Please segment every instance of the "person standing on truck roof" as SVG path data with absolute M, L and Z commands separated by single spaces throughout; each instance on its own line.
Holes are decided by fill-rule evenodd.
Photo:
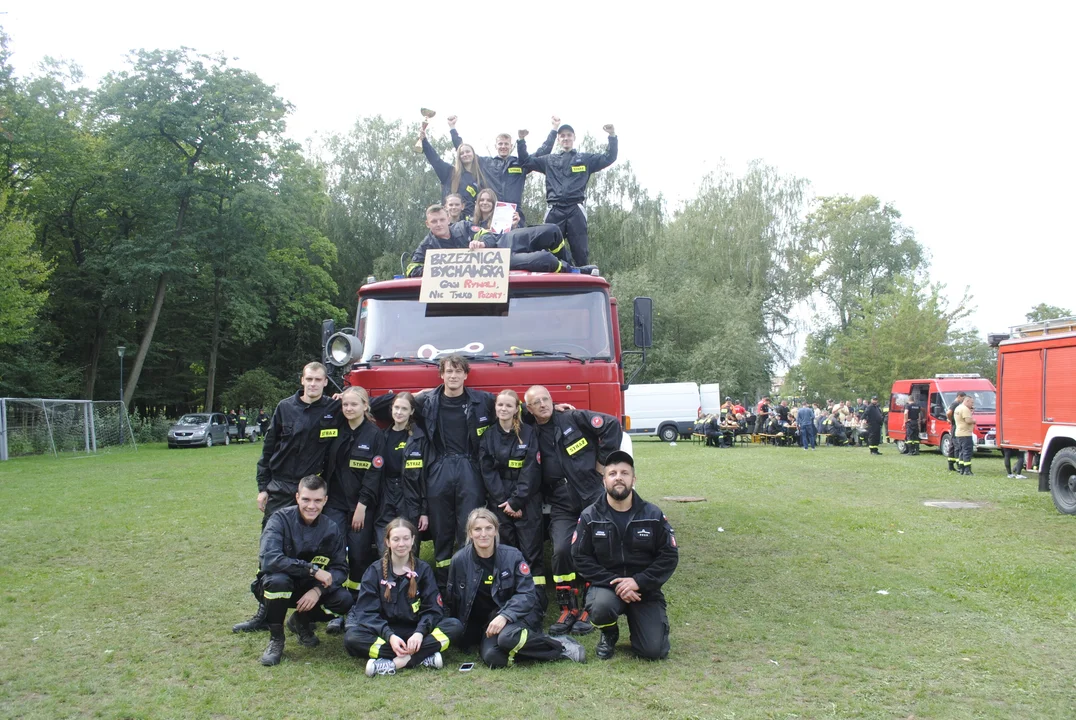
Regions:
M 954 400 L 950 405 L 946 412 L 946 418 L 949 423 L 952 431 L 947 456 L 949 472 L 957 470 L 957 451 L 955 439 L 955 427 L 954 412 L 963 402 L 966 396 L 965 391 L 958 391 Z
M 423 150 L 427 160 L 437 175 L 442 187 L 441 197 L 451 194 L 457 194 L 462 198 L 464 215 L 468 217 L 473 214 L 475 201 L 479 190 L 489 186 L 472 146 L 468 144 L 462 144 L 457 148 L 454 163 L 450 164 L 442 159 L 426 138 L 426 132 L 423 128 L 420 133 Z
M 304 366 L 300 378 L 302 389 L 277 405 L 264 439 L 262 454 L 257 466 L 257 508 L 263 512 L 262 525 L 263 531 L 272 514 L 283 508 L 295 505 L 299 480 L 322 470 L 325 456 L 332 440 L 338 436 L 342 418 L 340 402 L 323 394 L 328 382 L 326 367 L 320 362 L 312 362 Z M 233 632 L 248 632 L 268 629 L 265 604 L 261 603 L 255 615 L 249 620 L 233 626 Z
M 878 404 L 878 396 L 873 396 L 864 414 L 865 419 L 867 423 L 868 446 L 871 455 L 881 455 L 879 448 L 881 437 L 881 432 L 883 421 L 883 415 Z
M 917 401 L 913 398 L 909 398 L 904 410 L 905 441 L 906 451 L 908 455 L 919 455 L 920 433 L 923 416 L 922 409 Z
M 954 432 L 958 455 L 958 470 L 961 475 L 973 475 L 971 467 L 975 441 L 974 399 L 970 396 L 966 396 L 962 404 L 955 409 L 953 414 L 955 425 Z
M 536 425 L 542 473 L 543 494 L 550 507 L 550 534 L 553 546 L 552 561 L 553 577 L 560 614 L 549 630 L 551 635 L 586 634 L 594 629 L 580 603 L 582 580 L 577 576 L 571 553 L 572 534 L 581 511 L 599 498 L 603 490 L 602 479 L 605 461 L 611 452 L 619 449 L 623 437 L 619 421 L 610 415 L 584 410 L 557 410 L 548 391 L 544 386 L 534 385 L 525 394 L 526 406 Z
M 518 158 L 512 154 L 512 137 L 506 133 L 501 133 L 495 137 L 495 146 L 497 153 L 496 157 L 478 156 L 478 163 L 488 184 L 502 201 L 515 205 L 520 220 L 519 227 L 526 227 L 526 220 L 522 207 L 522 200 L 526 177 L 530 171 L 524 168 Z M 535 156 L 539 157 L 547 155 L 551 152 L 556 139 L 556 129 L 560 124 L 560 118 L 553 116 L 554 128 L 546 142 L 536 151 Z M 456 129 L 457 116 L 453 115 L 447 118 L 454 147 L 459 148 L 464 144 Z
M 573 127 L 565 123 L 557 128 L 557 136 L 562 152 L 541 156 L 528 154 L 525 139 L 528 131 L 520 129 L 517 150 L 521 165 L 526 170 L 535 170 L 546 175 L 546 199 L 549 207 L 544 221 L 558 225 L 569 242 L 573 262 L 579 265 L 587 265 L 589 259 L 587 217 L 583 205 L 586 198 L 586 188 L 591 175 L 611 165 L 616 161 L 618 152 L 618 141 L 613 124 L 607 124 L 603 128 L 608 135 L 608 145 L 605 153 L 580 153 L 574 149 L 575 135 Z

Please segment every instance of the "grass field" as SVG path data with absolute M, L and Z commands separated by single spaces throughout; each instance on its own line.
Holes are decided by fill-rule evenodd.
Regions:
M 268 635 L 232 635 L 230 625 L 249 616 L 259 520 L 254 504 L 257 446 L 172 451 L 153 446 L 98 457 L 17 459 L 0 465 L 0 717 L 352 717 L 372 712 L 387 717 L 910 718 L 1076 718 L 1076 574 L 1073 559 L 1076 518 L 1060 516 L 1031 480 L 1006 480 L 999 458 L 976 458 L 974 479 L 947 473 L 939 455 L 868 457 L 865 450 L 750 447 L 720 450 L 687 444 L 636 443 L 640 494 L 662 506 L 677 532 L 681 564 L 668 586 L 673 651 L 668 662 L 633 661 L 624 647 L 609 663 L 593 659 L 594 635 L 584 639 L 590 660 L 582 667 L 568 663 L 471 672 L 420 670 L 369 680 L 333 637 L 312 651 L 289 637 L 283 665 L 266 669 L 257 662 Z M 968 500 L 986 503 L 980 510 L 925 508 L 926 500 Z M 665 495 L 702 495 L 708 502 L 678 505 L 661 499 Z M 466 658 L 451 651 L 445 662 L 452 668 Z

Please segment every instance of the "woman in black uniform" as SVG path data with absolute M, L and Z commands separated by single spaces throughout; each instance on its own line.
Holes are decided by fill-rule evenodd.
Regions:
M 497 542 L 498 524 L 496 516 L 487 508 L 476 508 L 468 515 L 467 528 L 468 544 L 453 556 L 449 571 L 446 602 L 447 614 L 459 620 L 463 627 L 461 643 L 463 647 L 478 645 L 481 658 L 490 668 L 503 668 L 518 659 L 539 660 L 570 659 L 577 662 L 586 660 L 583 646 L 570 637 L 553 638 L 541 632 L 541 616 L 529 567 L 518 549 Z
M 430 566 L 417 557 L 417 531 L 411 523 L 401 517 L 388 522 L 382 542 L 386 548 L 380 561 L 371 565 L 363 575 L 358 598 L 347 617 L 344 645 L 348 653 L 357 658 L 369 658 L 365 670 L 367 676 L 395 674 L 397 670 L 422 666 L 439 669 L 443 666 L 441 654 L 454 641 L 458 641 L 462 633 L 462 625 L 456 619 L 444 617 L 442 600 Z
M 544 614 L 546 604 L 542 522 L 541 471 L 537 458 L 538 445 L 533 425 L 522 425 L 520 418 L 520 402 L 516 391 L 505 389 L 496 397 L 495 412 L 498 422 L 484 433 L 479 446 L 479 460 L 488 498 L 499 522 L 499 539 L 501 543 L 518 548 L 529 565 L 538 596 L 540 613 Z
M 384 552 L 385 529 L 394 518 L 400 517 L 415 525 L 419 533 L 427 530 L 428 520 L 426 501 L 426 476 L 428 465 L 426 436 L 413 420 L 417 405 L 412 394 L 408 392 L 396 393 L 391 406 L 392 427 L 385 431 L 385 462 L 382 477 L 380 506 L 378 511 L 375 532 L 380 552 Z

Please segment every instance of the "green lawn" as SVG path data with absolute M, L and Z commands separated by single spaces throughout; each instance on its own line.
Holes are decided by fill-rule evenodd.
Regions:
M 153 446 L 95 457 L 19 459 L 0 464 L 0 717 L 357 717 L 369 711 L 418 717 L 875 718 L 1076 718 L 1076 575 L 1073 558 L 1076 518 L 1060 516 L 1032 480 L 1006 480 L 999 458 L 976 458 L 974 479 L 957 478 L 937 455 L 868 457 L 865 450 L 744 447 L 728 450 L 637 441 L 639 493 L 662 506 L 677 532 L 681 563 L 667 589 L 672 626 L 672 656 L 660 664 L 632 660 L 624 647 L 610 663 L 593 658 L 594 635 L 584 639 L 590 659 L 583 667 L 565 663 L 459 674 L 460 653 L 449 653 L 443 672 L 420 670 L 369 680 L 333 637 L 311 651 L 289 637 L 283 665 L 269 669 L 257 663 L 267 635 L 232 635 L 230 625 L 249 616 L 259 517 L 254 504 L 257 445 L 173 451 Z M 982 510 L 924 508 L 924 500 L 984 501 Z M 677 504 L 660 499 L 667 495 L 702 495 L 706 503 Z

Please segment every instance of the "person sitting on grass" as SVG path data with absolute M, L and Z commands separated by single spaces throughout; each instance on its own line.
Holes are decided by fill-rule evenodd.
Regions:
M 357 599 L 346 620 L 345 650 L 354 657 L 369 659 L 365 667 L 366 676 L 391 675 L 405 668 L 426 667 L 439 670 L 443 665 L 441 653 L 461 638 L 463 627 L 457 619 L 444 617 L 443 601 L 430 566 L 417 557 L 418 532 L 410 522 L 402 518 L 395 518 L 386 525 L 384 536 L 384 554 L 380 560 L 370 565 L 363 575 Z

